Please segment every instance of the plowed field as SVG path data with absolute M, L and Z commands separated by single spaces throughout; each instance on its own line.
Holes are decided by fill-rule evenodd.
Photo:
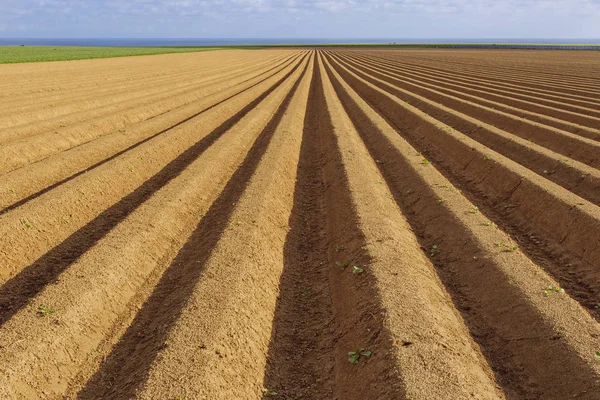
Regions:
M 0 399 L 8 399 L 408 399 L 491 399 L 600 400 L 600 56 L 599 52 L 430 50 L 250 50 L 238 50 L 113 59 L 0 66 Z

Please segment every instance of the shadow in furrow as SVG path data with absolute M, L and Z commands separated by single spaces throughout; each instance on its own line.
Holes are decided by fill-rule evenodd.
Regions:
M 159 352 L 163 349 L 169 333 L 180 316 L 202 273 L 204 266 L 227 226 L 236 204 L 242 196 L 283 116 L 307 69 L 307 63 L 301 76 L 295 83 L 273 116 L 253 144 L 244 161 L 228 182 L 220 195 L 211 206 L 197 227 L 164 274 L 128 329 L 97 372 L 78 395 L 78 399 L 104 399 L 109 398 L 122 399 L 135 397 L 136 390 L 147 380 L 151 366 Z
M 370 255 L 365 251 L 366 240 L 359 226 L 359 219 L 352 199 L 347 175 L 326 101 L 319 63 L 315 62 L 304 129 L 289 231 L 284 248 L 284 263 L 269 349 L 264 383 L 264 387 L 274 391 L 283 399 L 329 399 L 333 398 L 354 399 L 401 398 L 402 389 L 395 368 L 395 360 L 389 351 L 392 343 L 389 333 L 384 327 L 381 300 L 373 275 L 366 274 L 358 280 L 351 271 L 351 266 L 342 271 L 335 261 L 345 261 L 353 257 L 353 265 L 371 265 Z M 360 369 L 348 362 L 348 352 L 359 347 L 368 348 L 378 355 L 364 362 Z
M 300 66 L 300 62 L 289 72 L 266 91 L 221 125 L 177 157 L 152 177 L 131 193 L 109 208 L 104 211 L 57 246 L 5 283 L 0 289 L 0 326 L 7 321 L 22 308 L 47 285 L 56 281 L 59 275 L 148 199 L 177 176 L 193 162 L 209 147 L 280 85 Z
M 319 143 L 320 125 L 319 116 L 325 112 L 325 105 L 318 96 L 318 83 L 315 74 L 319 66 L 315 60 L 304 123 L 293 205 L 289 222 L 290 226 L 284 245 L 284 263 L 268 355 L 264 386 L 278 393 L 278 398 L 289 399 L 333 398 L 334 368 L 333 341 L 331 332 L 332 308 L 329 281 L 327 226 L 325 204 L 325 186 L 322 175 L 323 161 L 322 150 Z
M 152 135 L 116 153 L 109 157 L 104 159 L 49 186 L 18 201 L 0 210 L 0 215 L 13 210 L 58 187 L 114 159 L 150 141 L 155 138 L 180 126 L 188 122 L 206 112 L 228 101 L 237 96 L 250 90 L 260 84 L 269 79 L 280 71 L 280 69 L 256 83 L 241 91 L 197 112 L 190 116 Z M 286 65 L 282 69 L 295 62 L 300 56 L 293 59 Z M 88 143 L 86 143 L 73 147 L 67 150 L 72 150 Z M 152 117 L 155 118 L 173 110 L 171 110 Z M 274 69 L 275 67 L 265 72 L 265 73 Z
M 438 274 L 465 320 L 473 338 L 479 344 L 509 399 L 536 399 L 541 398 L 558 400 L 573 397 L 590 400 L 599 394 L 598 388 L 593 387 L 596 375 L 577 354 L 556 335 L 552 326 L 533 308 L 516 287 L 507 282 L 504 275 L 486 258 L 472 257 L 481 253 L 477 241 L 450 212 L 436 202 L 437 197 L 425 180 L 414 169 L 346 92 L 328 67 L 328 71 L 338 95 L 373 159 L 387 161 L 377 164 L 396 201 L 415 233 L 423 249 L 430 249 L 435 242 L 445 253 L 434 259 Z

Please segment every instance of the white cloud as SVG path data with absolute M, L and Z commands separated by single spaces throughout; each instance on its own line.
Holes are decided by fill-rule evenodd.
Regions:
M 412 36 L 431 37 L 459 35 L 498 37 L 553 36 L 577 36 L 579 32 L 600 37 L 600 0 L 320 0 L 58 0 L 0 0 L 3 11 L 0 15 L 0 23 L 8 33 L 24 26 L 33 28 L 31 35 L 55 36 L 60 34 L 86 36 L 87 33 L 96 35 L 125 36 L 141 30 L 138 26 L 143 26 L 145 31 L 153 29 L 159 37 L 164 34 L 179 36 L 196 35 L 228 36 L 279 35 L 302 37 L 333 36 L 339 31 L 339 36 L 404 37 Z
M 600 14 L 600 0 L 506 0 L 502 1 L 484 0 L 231 0 L 225 1 L 207 0 L 30 0 L 2 0 L 4 12 L 13 15 L 23 15 L 39 12 L 59 13 L 64 12 L 83 12 L 103 14 L 114 12 L 129 14 L 136 13 L 143 15 L 149 14 L 196 15 L 206 12 L 231 13 L 252 12 L 307 11 L 324 11 L 334 13 L 370 12 L 375 13 L 383 10 L 402 13 L 417 12 L 436 14 L 437 13 L 482 13 L 497 12 L 508 13 L 520 10 L 573 14 L 588 13 Z

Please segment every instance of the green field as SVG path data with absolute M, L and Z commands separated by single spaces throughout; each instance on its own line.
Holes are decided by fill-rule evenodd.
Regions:
M 180 53 L 204 51 L 222 49 L 222 47 L 142 47 L 138 48 L 130 47 L 89 47 L 37 46 L 0 46 L 0 64 L 52 61 L 60 61 L 118 57 L 162 54 L 171 53 Z

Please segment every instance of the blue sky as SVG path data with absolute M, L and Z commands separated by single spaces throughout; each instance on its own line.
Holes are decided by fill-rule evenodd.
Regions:
M 600 38 L 600 0 L 340 0 L 67 0 L 0 0 L 0 37 L 80 37 L 249 38 Z

